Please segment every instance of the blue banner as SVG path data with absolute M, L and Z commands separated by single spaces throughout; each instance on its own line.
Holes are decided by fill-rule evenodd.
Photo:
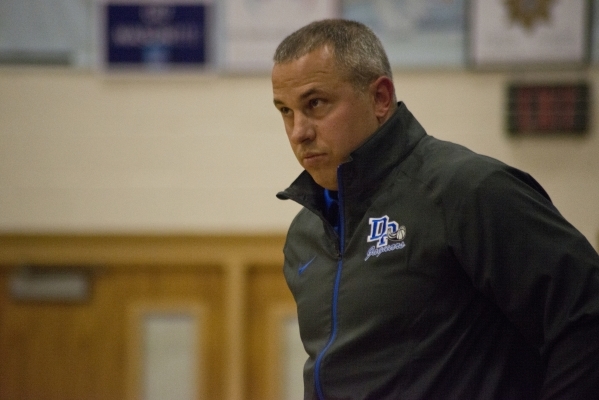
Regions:
M 158 4 L 151 5 L 145 4 L 106 4 L 106 62 L 108 67 L 123 66 L 136 66 L 162 68 L 177 66 L 197 67 L 205 65 L 207 61 L 208 31 L 207 33 L 206 4 Z

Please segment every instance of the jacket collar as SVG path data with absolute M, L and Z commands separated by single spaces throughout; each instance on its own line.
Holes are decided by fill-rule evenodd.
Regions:
M 342 180 L 341 185 L 344 198 L 352 198 L 374 190 L 396 165 L 402 162 L 412 151 L 416 145 L 426 134 L 422 127 L 407 108 L 403 102 L 399 102 L 395 113 L 357 149 L 350 156 L 350 160 L 339 167 L 339 174 Z M 307 172 L 303 171 L 297 179 L 285 190 L 277 194 L 278 199 L 291 199 L 313 210 L 322 210 L 323 204 L 323 188 L 318 185 Z

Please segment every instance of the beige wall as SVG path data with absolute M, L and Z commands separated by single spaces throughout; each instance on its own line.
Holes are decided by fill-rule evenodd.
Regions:
M 288 147 L 281 122 L 271 102 L 269 76 L 225 77 L 206 75 L 149 76 L 131 74 L 118 76 L 86 71 L 60 69 L 0 68 L 0 232 L 137 232 L 245 232 L 284 232 L 298 208 L 294 203 L 277 201 L 274 194 L 288 185 L 300 171 Z M 591 133 L 584 138 L 530 138 L 515 140 L 504 132 L 505 86 L 514 79 L 588 79 L 592 86 L 599 84 L 599 69 L 578 72 L 532 73 L 525 75 L 498 72 L 476 73 L 465 71 L 396 71 L 395 81 L 399 98 L 405 102 L 431 135 L 463 144 L 478 152 L 492 156 L 529 172 L 545 187 L 562 213 L 596 246 L 599 227 L 599 126 L 593 122 L 599 114 L 594 107 Z

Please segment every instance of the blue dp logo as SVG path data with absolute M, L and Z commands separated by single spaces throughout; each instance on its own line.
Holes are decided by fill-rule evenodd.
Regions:
M 405 235 L 405 227 L 399 227 L 398 223 L 394 221 L 390 221 L 389 217 L 386 215 L 379 218 L 369 218 L 370 229 L 370 233 L 367 238 L 367 242 L 376 242 L 376 248 L 387 246 L 389 241 L 400 241 L 404 239 Z
M 399 226 L 397 222 L 391 221 L 387 215 L 379 218 L 369 218 L 370 229 L 370 233 L 367 238 L 367 242 L 376 242 L 376 246 L 371 246 L 368 250 L 365 259 L 365 261 L 372 257 L 377 257 L 384 253 L 386 253 L 402 249 L 406 246 L 404 240 L 406 236 L 406 227 L 403 225 Z

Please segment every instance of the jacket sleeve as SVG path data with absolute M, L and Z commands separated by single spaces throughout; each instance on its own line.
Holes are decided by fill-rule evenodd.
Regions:
M 538 351 L 547 366 L 541 399 L 590 399 L 599 397 L 599 256 L 584 236 L 562 217 L 538 183 L 527 174 L 512 168 L 505 167 L 486 172 L 484 168 L 455 182 L 457 202 L 450 217 L 450 245 L 476 288 L 492 300 Z

